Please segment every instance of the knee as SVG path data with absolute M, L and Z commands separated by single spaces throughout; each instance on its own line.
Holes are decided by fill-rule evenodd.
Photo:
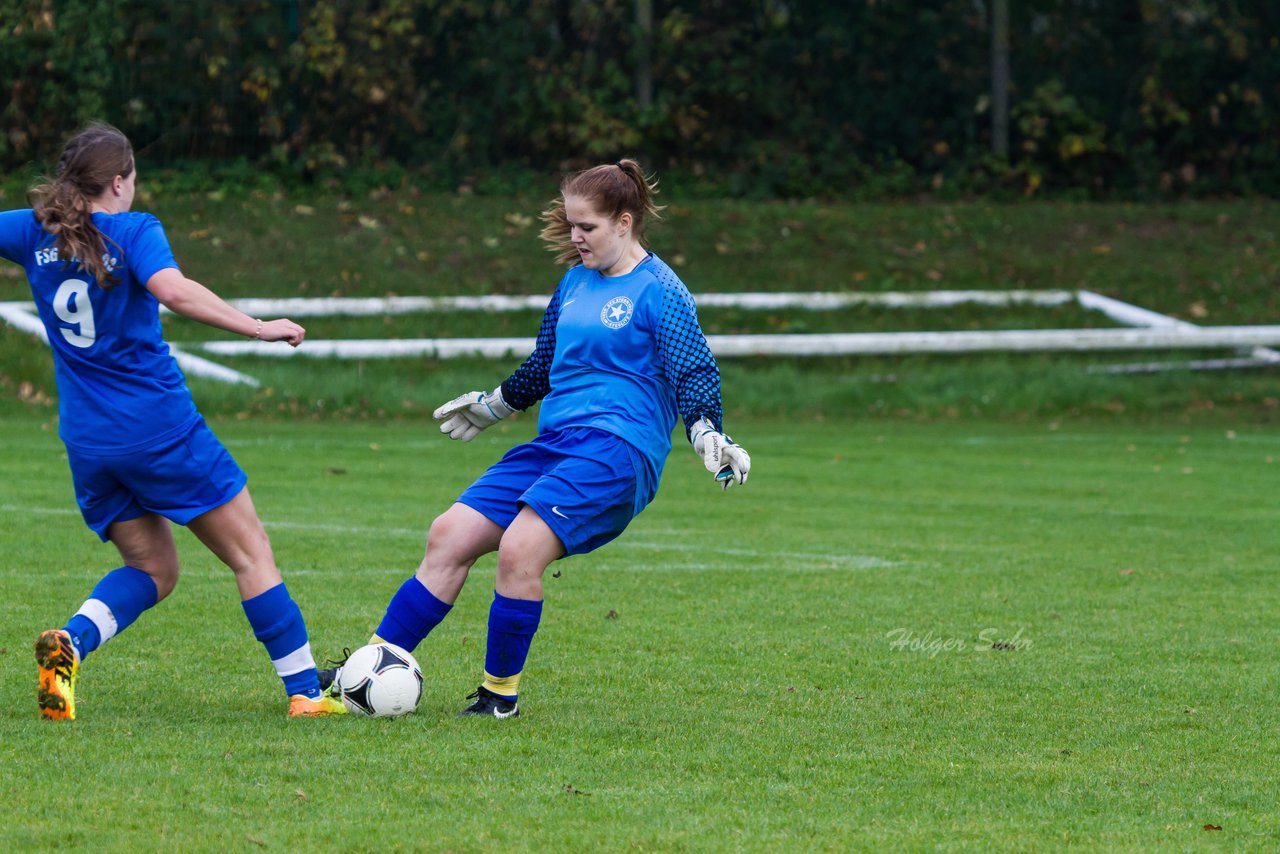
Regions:
M 135 555 L 133 560 L 128 561 L 131 565 L 150 576 L 157 588 L 157 603 L 165 598 L 175 589 L 180 573 L 180 566 L 176 548 L 161 546 L 144 555 Z
M 499 546 L 497 557 L 497 574 L 499 578 L 511 580 L 517 578 L 540 578 L 553 558 L 540 539 L 521 536 L 519 531 L 509 530 Z
M 429 527 L 427 543 L 427 549 L 430 550 L 434 547 L 438 548 L 444 544 L 450 537 L 450 532 L 453 528 L 447 514 L 442 514 L 434 519 Z
M 164 600 L 175 589 L 180 573 L 180 568 L 175 556 L 171 559 L 139 562 L 144 565 L 135 567 L 151 577 L 157 588 L 157 602 Z
M 430 526 L 423 560 L 418 575 L 447 575 L 465 578 L 474 562 L 474 558 L 469 556 L 459 527 L 445 514 L 436 518 Z
M 523 599 L 543 599 L 542 581 L 546 565 L 538 561 L 530 561 L 506 549 L 504 543 L 504 548 L 500 549 L 496 572 L 495 589 L 504 596 Z
M 429 528 L 426 549 L 426 557 L 434 562 L 470 566 L 474 561 L 472 545 L 469 541 L 466 527 L 450 514 L 446 513 L 435 518 Z
M 500 576 L 541 576 L 546 567 L 564 553 L 564 547 L 554 533 L 536 517 L 530 516 L 519 520 L 505 531 L 498 548 L 498 571 Z
M 499 578 L 505 578 L 528 577 L 532 576 L 541 577 L 548 564 L 532 556 L 517 549 L 510 548 L 504 543 L 503 547 L 499 550 L 496 571 Z

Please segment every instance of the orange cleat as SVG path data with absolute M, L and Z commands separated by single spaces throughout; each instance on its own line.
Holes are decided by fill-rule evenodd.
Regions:
M 40 635 L 35 644 L 35 656 L 39 668 L 38 703 L 42 717 L 53 720 L 73 720 L 75 715 L 74 689 L 80 662 L 68 632 L 64 630 L 47 630 Z
M 315 717 L 348 714 L 348 710 L 341 700 L 328 695 L 323 695 L 317 699 L 311 699 L 301 695 L 291 695 L 288 717 Z

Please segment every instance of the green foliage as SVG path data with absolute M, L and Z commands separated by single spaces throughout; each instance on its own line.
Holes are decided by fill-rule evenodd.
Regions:
M 115 47 L 126 42 L 126 22 L 112 13 L 117 4 L 111 0 L 85 0 L 56 6 L 49 0 L 0 0 L 0 80 L 7 91 L 0 115 L 0 163 L 7 169 L 43 159 L 49 149 L 71 129 L 64 124 L 68 116 L 85 118 L 115 114 L 119 108 L 113 74 L 105 72 L 117 58 Z M 71 38 L 71 34 L 93 34 L 88 38 Z
M 1104 126 L 1087 112 L 1075 97 L 1066 93 L 1060 81 L 1054 80 L 1036 88 L 1031 97 L 1019 103 L 1013 112 L 1021 138 L 1021 154 L 1015 167 L 1025 176 L 1028 195 L 1040 189 L 1047 175 L 1063 186 L 1087 189 L 1092 185 L 1101 186 L 1105 178 L 1106 138 Z
M 1193 190 L 1220 187 L 1240 192 L 1260 191 L 1274 195 L 1280 191 L 1275 165 L 1280 154 L 1280 92 L 1275 84 L 1280 77 L 1280 52 L 1276 36 L 1280 26 L 1280 8 L 1270 3 L 1251 10 L 1248 4 L 1216 8 L 1213 4 L 1191 3 L 1170 4 L 1147 2 L 1141 5 L 1150 36 L 1148 48 L 1156 59 L 1142 84 L 1139 115 L 1165 169 L 1160 176 L 1163 187 Z
M 242 160 L 290 180 L 368 187 L 371 175 L 421 186 L 507 188 L 512 169 L 568 169 L 633 154 L 661 173 L 692 175 L 719 191 L 752 198 L 810 197 L 879 198 L 929 192 L 948 198 L 980 192 L 1143 196 L 1222 193 L 1280 194 L 1279 6 L 1267 0 L 1196 0 L 1083 3 L 1041 0 L 1011 5 L 1012 139 L 1008 161 L 990 155 L 990 34 L 983 4 L 954 0 L 930 4 L 753 0 L 735 3 L 683 0 L 655 5 L 651 32 L 640 29 L 632 0 L 495 2 L 396 0 L 371 5 L 338 0 L 195 0 L 178 4 L 153 0 L 0 0 L 0 79 L 14 81 L 0 116 L 0 169 L 49 162 L 62 138 L 87 118 L 105 118 L 129 131 L 147 165 Z M 638 101 L 639 80 L 652 79 L 652 101 Z

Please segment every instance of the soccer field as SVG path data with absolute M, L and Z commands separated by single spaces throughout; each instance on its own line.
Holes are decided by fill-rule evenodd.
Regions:
M 591 555 L 555 563 L 547 580 L 547 609 L 522 684 L 520 720 L 455 719 L 480 677 L 494 559 L 481 560 L 451 617 L 416 651 L 427 682 L 419 711 L 403 720 L 286 720 L 284 695 L 240 608 L 229 572 L 182 531 L 183 578 L 173 596 L 89 659 L 80 674 L 75 723 L 48 723 L 37 716 L 32 642 L 39 631 L 63 624 L 116 556 L 80 523 L 57 435 L 31 416 L 0 417 L 0 721 L 0 840 L 5 850 L 707 851 L 1276 849 L 1280 843 L 1275 777 L 1280 764 L 1280 589 L 1275 582 L 1280 435 L 1255 426 L 1103 425 L 733 420 L 729 428 L 754 456 L 748 487 L 720 494 L 692 454 L 678 442 L 656 501 L 620 540 Z M 393 591 L 417 566 L 429 520 L 506 447 L 532 433 L 530 417 L 502 423 L 468 446 L 444 441 L 428 423 L 226 421 L 213 425 L 243 466 L 319 660 L 363 643 Z

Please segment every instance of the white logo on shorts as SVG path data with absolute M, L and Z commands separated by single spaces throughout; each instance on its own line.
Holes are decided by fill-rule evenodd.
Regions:
M 569 517 L 564 514 L 559 510 L 558 505 L 551 507 L 551 512 L 555 515 L 559 517 L 567 520 Z
M 634 309 L 632 301 L 623 295 L 611 299 L 606 303 L 601 312 L 601 320 L 603 324 L 612 329 L 618 329 L 627 325 L 632 317 Z

